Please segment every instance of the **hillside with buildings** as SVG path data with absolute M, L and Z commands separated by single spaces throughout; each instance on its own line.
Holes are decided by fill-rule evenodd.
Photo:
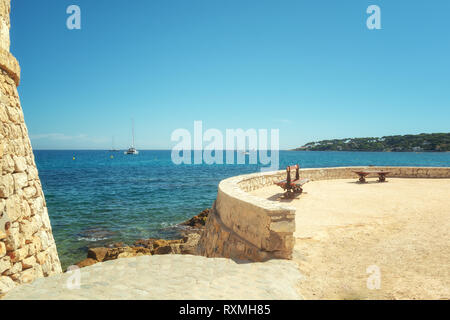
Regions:
M 422 152 L 426 151 L 431 152 L 441 152 L 450 151 L 450 133 L 435 133 L 429 134 L 421 133 L 423 134 L 411 135 L 400 135 L 379 137 L 359 138 L 353 138 L 326 140 L 315 142 L 310 142 L 301 147 L 294 149 L 294 151 L 375 151 L 398 152 Z

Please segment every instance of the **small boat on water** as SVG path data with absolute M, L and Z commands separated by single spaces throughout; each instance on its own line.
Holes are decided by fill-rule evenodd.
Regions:
M 121 150 L 115 148 L 114 145 L 114 136 L 112 139 L 112 147 L 110 151 L 113 152 L 117 152 Z
M 135 145 L 134 130 L 134 119 L 132 122 L 132 145 L 123 153 L 126 155 L 138 155 L 139 153 L 137 149 L 135 148 L 134 143 Z
M 140 153 L 133 147 L 130 147 L 129 149 L 124 152 L 124 154 L 129 155 L 136 155 Z

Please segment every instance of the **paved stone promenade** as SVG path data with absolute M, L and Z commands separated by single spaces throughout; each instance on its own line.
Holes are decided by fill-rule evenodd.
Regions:
M 302 299 L 297 290 L 301 277 L 296 262 L 284 260 L 273 260 L 262 263 L 237 263 L 229 259 L 182 255 L 156 255 L 120 259 L 97 264 L 92 266 L 80 269 L 80 289 L 69 290 L 67 284 L 76 277 L 75 273 L 67 273 L 39 279 L 30 284 L 19 286 L 8 293 L 4 299 L 105 299 Z

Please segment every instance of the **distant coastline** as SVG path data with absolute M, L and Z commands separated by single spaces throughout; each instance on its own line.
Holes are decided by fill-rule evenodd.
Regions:
M 288 151 L 293 152 L 291 151 L 300 152 L 351 152 L 365 152 L 372 153 L 370 152 L 377 153 L 375 152 L 396 153 L 412 153 L 410 152 L 417 153 L 449 153 L 450 151 L 445 151 L 439 150 L 441 151 L 433 150 L 423 150 L 419 151 L 407 150 L 400 151 L 396 150 L 395 151 L 387 150 L 339 150 L 317 150 L 301 149 L 301 146 L 300 148 L 285 150 L 280 150 L 283 151 Z
M 339 139 L 316 141 L 318 142 L 310 142 L 301 147 L 290 150 L 291 151 L 355 151 L 378 152 L 450 152 L 450 133 L 439 133 L 423 134 L 411 135 L 401 135 L 378 137 L 354 138 Z

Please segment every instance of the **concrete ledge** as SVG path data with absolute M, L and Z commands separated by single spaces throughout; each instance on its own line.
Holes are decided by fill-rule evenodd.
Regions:
M 185 255 L 155 255 L 119 259 L 100 263 L 78 270 L 80 288 L 69 287 L 76 285 L 77 276 L 73 271 L 35 280 L 33 283 L 20 286 L 12 290 L 5 296 L 3 300 L 90 300 L 97 299 L 140 300 L 155 299 L 159 300 L 172 299 L 178 300 L 191 299 L 207 300 L 212 299 L 230 300 L 235 299 L 255 300 L 288 299 L 298 300 L 303 298 L 296 290 L 302 277 L 295 262 L 291 261 L 272 261 L 264 263 L 237 263 L 228 259 L 208 259 L 204 257 Z

